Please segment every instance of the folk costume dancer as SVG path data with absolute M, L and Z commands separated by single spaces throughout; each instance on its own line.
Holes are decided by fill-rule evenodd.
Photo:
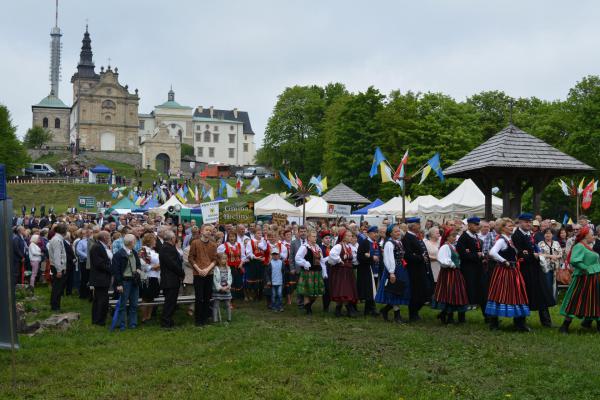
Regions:
M 599 255 L 593 251 L 592 246 L 594 242 L 594 235 L 589 226 L 583 226 L 576 237 L 575 244 L 572 248 L 567 258 L 567 262 L 571 265 L 574 270 L 570 284 L 563 300 L 560 312 L 565 318 L 560 330 L 561 333 L 568 334 L 569 328 L 573 318 L 578 318 L 583 320 L 582 327 L 590 328 L 591 324 L 585 322 L 596 320 L 597 328 L 600 333 L 600 270 Z
M 379 304 L 386 304 L 380 311 L 384 321 L 389 321 L 388 312 L 393 309 L 394 313 L 394 322 L 399 323 L 403 323 L 399 305 L 409 305 L 411 297 L 410 278 L 404 259 L 404 249 L 401 241 L 402 231 L 399 226 L 390 224 L 387 228 L 386 233 L 387 239 L 384 244 L 383 253 L 383 269 L 380 275 L 375 301 Z M 394 285 L 398 281 L 403 282 L 404 288 L 402 294 L 386 291 L 386 286 L 389 282 Z
M 511 236 L 514 226 L 511 218 L 503 218 L 497 226 L 498 231 L 501 235 L 490 250 L 489 255 L 496 263 L 491 277 L 485 314 L 489 317 L 491 330 L 499 330 L 499 317 L 513 318 L 516 330 L 529 333 L 530 329 L 526 324 L 526 317 L 530 315 L 527 294 L 517 255 L 518 251 L 512 242 Z
M 297 283 L 297 275 L 292 271 L 291 252 L 291 242 L 292 234 L 290 230 L 286 230 L 283 234 L 283 240 L 279 241 L 278 247 L 281 257 L 284 263 L 285 277 L 285 294 L 287 297 L 287 305 L 291 304 L 292 295 L 296 289 Z
M 338 236 L 338 242 L 331 250 L 329 255 L 327 272 L 329 277 L 330 293 L 331 300 L 336 303 L 335 316 L 339 318 L 342 314 L 342 308 L 345 303 L 347 311 L 347 316 L 356 318 L 357 312 L 355 308 L 358 298 L 356 280 L 353 269 L 356 260 L 350 245 L 352 233 L 345 229 L 340 229 Z
M 322 275 L 324 283 L 324 290 L 322 299 L 323 309 L 324 312 L 329 312 L 329 307 L 331 302 L 327 264 L 329 256 L 331 249 L 332 236 L 331 231 L 325 230 L 320 232 L 321 240 L 321 244 L 320 246 L 322 254 L 321 263 L 322 271 Z
M 432 308 L 441 310 L 440 319 L 443 324 L 447 324 L 454 323 L 453 312 L 459 312 L 459 322 L 466 322 L 464 317 L 469 301 L 465 280 L 463 276 L 461 259 L 457 250 L 454 244 L 457 236 L 457 231 L 453 228 L 446 228 L 441 240 L 441 246 L 438 253 L 438 260 L 441 266 L 432 303 Z
M 244 271 L 243 246 L 236 240 L 236 235 L 232 234 L 227 235 L 227 242 L 218 246 L 217 251 L 218 254 L 224 253 L 227 257 L 227 265 L 230 269 L 232 277 L 231 294 L 233 299 L 244 299 L 244 293 L 243 291 L 244 287 L 243 283 Z
M 469 305 L 478 305 L 481 309 L 482 313 L 485 319 L 485 308 L 487 299 L 484 291 L 485 285 L 484 280 L 482 243 L 478 236 L 480 225 L 480 219 L 476 217 L 467 218 L 467 230 L 461 234 L 456 244 L 456 249 L 460 258 L 460 269 L 465 282 Z M 458 323 L 465 323 L 465 313 L 459 311 L 458 316 Z
M 541 324 L 545 327 L 552 327 L 551 317 L 548 308 L 557 304 L 539 261 L 539 251 L 531 230 L 533 215 L 528 213 L 524 213 L 519 216 L 519 226 L 512 235 L 512 240 L 518 251 L 518 258 L 520 262 L 520 270 L 525 282 L 526 289 L 529 302 L 529 309 L 533 311 L 537 310 Z
M 373 265 L 377 268 L 380 260 L 381 254 L 379 246 L 377 242 L 378 234 L 378 228 L 372 225 L 367 231 L 366 239 L 360 241 L 357 251 L 358 266 L 357 271 L 357 288 L 359 300 L 365 301 L 364 315 L 378 316 L 380 314 L 376 311 L 374 298 L 376 293 L 376 289 L 375 280 L 373 274 Z
M 301 246 L 296 254 L 295 261 L 296 265 L 301 268 L 299 276 L 297 289 L 299 294 L 303 295 L 304 303 L 304 308 L 307 315 L 312 315 L 312 306 L 318 296 L 322 296 L 324 288 L 322 273 L 321 260 L 323 256 L 320 248 L 316 241 L 317 236 L 316 231 L 310 230 L 307 235 L 307 243 Z
M 404 256 L 409 274 L 411 291 L 411 300 L 409 306 L 409 322 L 415 322 L 420 320 L 419 312 L 423 305 L 431 300 L 433 285 L 433 278 L 426 246 L 420 236 L 420 218 L 414 217 L 405 219 L 408 225 L 408 231 L 402 240 L 405 252 Z
M 263 266 L 267 258 L 266 254 L 270 254 L 267 243 L 263 238 L 261 229 L 257 229 L 255 233 L 255 237 L 247 240 L 245 248 L 246 258 L 247 261 L 245 265 L 246 292 L 246 298 L 251 301 L 258 299 L 260 294 L 260 290 L 262 286 Z

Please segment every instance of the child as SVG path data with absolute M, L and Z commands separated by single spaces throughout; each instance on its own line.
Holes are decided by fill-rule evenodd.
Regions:
M 282 292 L 283 286 L 284 267 L 283 262 L 280 258 L 279 250 L 275 247 L 272 247 L 270 264 L 267 268 L 267 279 L 271 282 L 272 298 L 271 308 L 277 312 L 283 312 Z
M 231 294 L 232 274 L 229 266 L 227 266 L 227 256 L 224 252 L 217 255 L 217 266 L 214 270 L 213 277 L 213 292 L 212 296 L 213 302 L 213 319 L 215 323 L 221 321 L 220 314 L 220 301 L 224 302 L 227 313 L 227 322 L 231 322 L 231 300 L 232 296 Z

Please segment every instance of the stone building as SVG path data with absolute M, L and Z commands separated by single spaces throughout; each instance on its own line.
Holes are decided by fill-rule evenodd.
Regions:
M 59 98 L 52 93 L 37 104 L 32 106 L 32 126 L 39 126 L 45 128 L 52 134 L 52 139 L 46 144 L 51 147 L 57 147 L 68 148 L 70 143 L 69 138 L 70 115 L 71 107 L 68 106 Z
M 140 138 L 140 147 L 142 155 L 142 167 L 147 168 L 154 169 L 162 173 L 168 173 L 170 170 L 175 171 L 181 168 L 181 144 L 179 140 L 175 140 L 172 135 L 167 124 L 162 123 L 157 127 L 155 127 L 153 132 Z
M 159 105 L 155 106 L 154 110 L 149 114 L 139 114 L 139 130 L 140 140 L 149 135 L 153 134 L 156 127 L 164 124 L 167 128 L 170 136 L 182 143 L 193 145 L 192 128 L 192 122 L 193 108 L 188 106 L 182 105 L 175 101 L 175 92 L 171 89 L 168 93 L 167 101 Z

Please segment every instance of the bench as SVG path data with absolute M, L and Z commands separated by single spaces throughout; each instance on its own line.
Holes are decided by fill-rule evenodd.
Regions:
M 140 298 L 138 301 L 138 307 L 145 306 L 154 306 L 163 305 L 165 300 L 163 295 L 155 298 L 152 302 L 145 302 Z M 177 304 L 193 304 L 195 301 L 195 295 L 189 295 L 185 296 L 183 295 L 178 297 Z M 109 302 L 109 306 L 114 309 L 118 301 L 117 299 L 111 299 Z

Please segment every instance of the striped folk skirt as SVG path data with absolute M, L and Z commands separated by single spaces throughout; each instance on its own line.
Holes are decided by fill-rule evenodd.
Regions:
M 330 266 L 328 270 L 331 302 L 344 302 L 357 303 L 358 299 L 358 294 L 356 280 L 353 268 L 344 266 L 341 264 Z
M 505 317 L 514 318 L 525 317 L 530 314 L 525 284 L 522 276 L 518 268 L 501 264 L 497 264 L 492 274 L 488 295 L 488 300 L 486 305 L 485 314 L 494 317 Z
M 563 315 L 572 318 L 583 318 L 600 320 L 600 273 L 595 274 L 574 276 L 564 297 L 560 312 Z
M 246 288 L 250 290 L 255 290 L 262 289 L 263 283 L 263 272 L 264 267 L 262 262 L 258 260 L 252 260 L 245 264 L 245 278 Z
M 308 297 L 315 297 L 323 295 L 324 291 L 324 283 L 321 271 L 307 271 L 303 269 L 300 272 L 297 287 L 297 294 Z
M 242 268 L 231 267 L 232 277 L 231 294 L 234 299 L 244 299 L 243 287 L 244 289 L 243 275 Z
M 285 280 L 285 291 L 284 289 L 285 294 L 292 294 L 296 289 L 298 282 L 298 274 L 287 271 L 285 275 L 286 279 Z
M 441 268 L 435 290 L 432 303 L 432 308 L 452 312 L 456 311 L 461 312 L 466 312 L 469 301 L 466 289 L 466 283 L 461 271 L 457 268 Z

